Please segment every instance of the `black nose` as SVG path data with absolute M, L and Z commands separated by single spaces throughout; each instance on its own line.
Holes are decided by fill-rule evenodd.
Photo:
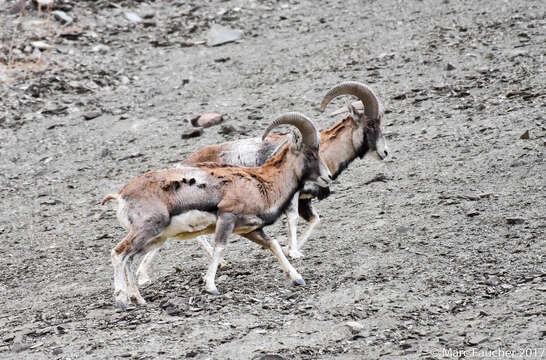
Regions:
M 388 155 L 388 151 L 386 150 L 384 152 L 386 158 Z

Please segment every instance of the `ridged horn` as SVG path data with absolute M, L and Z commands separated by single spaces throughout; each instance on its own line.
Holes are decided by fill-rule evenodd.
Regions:
M 313 123 L 309 118 L 302 114 L 297 112 L 290 112 L 280 116 L 273 121 L 267 128 L 262 136 L 262 140 L 266 138 L 270 131 L 276 127 L 283 124 L 287 124 L 295 126 L 298 129 L 302 136 L 302 141 L 306 144 L 312 147 L 318 147 L 320 143 L 319 135 L 317 129 Z
M 371 88 L 364 84 L 352 81 L 344 82 L 337 85 L 328 92 L 323 99 L 320 106 L 321 111 L 324 111 L 329 102 L 338 96 L 343 95 L 352 95 L 357 97 L 362 103 L 364 107 L 364 113 L 368 119 L 377 119 L 382 110 L 382 106 L 380 101 Z

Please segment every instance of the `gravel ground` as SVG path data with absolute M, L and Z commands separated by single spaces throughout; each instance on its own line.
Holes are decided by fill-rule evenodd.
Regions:
M 546 165 L 545 4 L 541 1 L 393 1 L 242 1 L 56 1 L 52 8 L 39 8 L 33 1 L 0 1 L 0 195 L 2 206 L 0 218 L 0 358 L 13 359 L 156 359 L 452 359 L 546 359 L 545 333 Z M 218 271 L 219 297 L 205 294 L 202 279 L 208 260 L 195 242 L 168 242 L 154 265 L 153 282 L 141 290 L 149 305 L 123 312 L 114 305 L 110 251 L 125 235 L 111 208 L 98 205 L 106 194 L 120 189 L 128 180 L 148 170 L 169 167 L 206 144 L 259 135 L 275 116 L 285 111 L 302 111 L 324 129 L 339 120 L 320 113 L 317 105 L 329 89 L 343 80 L 358 80 L 373 87 L 387 108 L 384 129 L 392 155 L 382 163 L 370 158 L 355 161 L 332 186 L 333 196 L 315 204 L 323 221 L 303 250 L 305 258 L 291 261 L 308 283 L 305 287 L 293 287 L 281 272 L 275 257 L 244 239 L 233 237 L 225 254 L 230 265 Z M 212 112 L 224 114 L 223 124 L 205 129 L 199 137 L 181 139 L 195 116 Z M 243 31 L 240 40 L 214 47 L 206 45 L 213 24 Z M 286 242 L 284 219 L 268 229 L 268 233 Z

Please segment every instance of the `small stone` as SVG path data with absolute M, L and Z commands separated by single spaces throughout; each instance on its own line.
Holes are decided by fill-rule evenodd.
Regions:
M 478 111 L 482 111 L 486 109 L 486 106 L 482 103 L 478 104 L 475 107 L 476 110 Z
M 137 14 L 133 12 L 128 11 L 123 13 L 126 19 L 134 23 L 137 23 L 142 22 L 143 19 Z
M 88 121 L 96 118 L 102 115 L 102 111 L 96 110 L 98 111 L 91 111 L 83 114 L 84 119 Z
M 152 10 L 145 10 L 142 14 L 142 18 L 145 19 L 151 19 L 155 17 L 155 12 Z
M 59 201 L 55 199 L 50 199 L 40 202 L 40 205 L 47 205 L 51 206 L 55 205 L 59 203 Z
M 36 1 L 40 7 L 49 7 L 53 5 L 54 4 L 54 0 L 36 0 Z
M 511 225 L 522 224 L 525 222 L 525 219 L 518 217 L 508 217 L 510 218 L 506 218 L 506 220 L 507 224 Z
M 22 352 L 30 348 L 30 345 L 22 342 L 16 341 L 12 344 L 11 350 L 16 353 Z
M 110 51 L 110 47 L 106 45 L 103 44 L 99 44 L 95 46 L 91 49 L 91 52 L 103 54 L 109 53 L 107 52 Z
M 189 358 L 193 358 L 197 356 L 199 354 L 198 352 L 194 350 L 191 350 L 185 354 L 185 357 Z
M 186 139 L 190 138 L 197 137 L 201 136 L 203 132 L 203 128 L 191 128 L 182 134 L 182 139 Z
M 526 130 L 520 137 L 520 139 L 527 140 L 530 138 L 529 131 L 530 130 Z
M 52 46 L 51 45 L 44 41 L 33 41 L 35 42 L 31 42 L 31 46 L 38 49 L 43 50 L 47 50 L 52 48 Z
M 284 360 L 284 358 L 279 355 L 273 354 L 267 354 L 259 358 L 259 360 Z
M 478 345 L 485 342 L 489 340 L 490 339 L 486 336 L 482 336 L 478 335 L 476 336 L 474 336 L 468 339 L 468 344 L 473 346 Z
M 228 61 L 232 58 L 228 57 L 222 57 L 214 59 L 214 62 L 221 63 L 223 63 Z
M 207 113 L 194 118 L 191 120 L 191 124 L 194 126 L 206 128 L 209 127 L 219 124 L 223 119 L 223 115 L 215 113 Z
M 100 156 L 102 158 L 106 157 L 111 154 L 111 151 L 107 148 L 105 148 L 101 151 Z
M 357 322 L 353 321 L 349 321 L 344 324 L 344 325 L 348 327 L 353 333 L 357 333 L 361 331 L 364 327 L 363 325 Z
M 207 41 L 207 45 L 212 46 L 217 46 L 221 45 L 238 40 L 242 37 L 243 33 L 241 30 L 234 29 L 216 24 L 214 24 L 209 31 Z
M 62 348 L 57 348 L 53 350 L 52 353 L 55 356 L 62 354 L 63 352 Z
M 486 284 L 492 286 L 496 286 L 500 284 L 500 279 L 496 276 L 492 275 L 494 276 L 490 276 L 486 282 Z
M 474 210 L 467 212 L 466 215 L 468 217 L 474 217 L 480 215 L 480 213 L 478 211 Z
M 218 132 L 219 134 L 226 135 L 233 133 L 236 131 L 235 127 L 231 125 L 222 125 L 219 131 Z
M 448 71 L 451 71 L 456 69 L 455 66 L 450 63 L 447 64 L 445 69 Z
M 54 10 L 56 11 L 52 11 L 51 14 L 54 15 L 55 19 L 65 24 L 69 24 L 73 22 L 73 20 L 66 12 L 59 10 Z

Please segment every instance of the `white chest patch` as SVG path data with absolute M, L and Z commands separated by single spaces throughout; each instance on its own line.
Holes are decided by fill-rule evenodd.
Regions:
M 217 216 L 211 213 L 197 210 L 191 210 L 189 211 L 171 218 L 171 222 L 168 227 L 164 230 L 162 235 L 166 237 L 175 237 L 181 234 L 189 234 L 201 231 L 207 229 L 211 225 L 215 225 L 217 220 Z

